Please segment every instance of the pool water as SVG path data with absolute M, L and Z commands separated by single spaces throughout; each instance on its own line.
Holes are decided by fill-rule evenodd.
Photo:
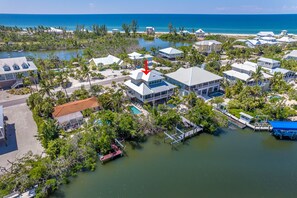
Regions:
M 137 108 L 135 106 L 131 106 L 129 107 L 132 113 L 136 115 L 141 114 L 141 111 Z
M 209 97 L 219 97 L 224 95 L 224 93 L 220 91 L 216 92 L 209 94 Z

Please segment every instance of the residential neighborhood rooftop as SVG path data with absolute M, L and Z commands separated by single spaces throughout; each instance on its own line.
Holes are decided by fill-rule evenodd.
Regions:
M 183 51 L 181 51 L 177 49 L 170 47 L 169 48 L 165 48 L 160 50 L 159 51 L 163 53 L 172 55 L 177 54 L 183 54 Z
M 86 99 L 72 102 L 61 105 L 54 107 L 53 117 L 55 118 L 78 112 L 91 108 L 95 108 L 100 106 L 100 105 L 95 97 L 91 97 Z
M 8 58 L 0 59 L 0 74 L 4 74 L 21 72 L 25 71 L 36 70 L 38 69 L 32 61 L 27 61 L 27 58 L 25 57 L 18 57 L 16 58 Z
M 280 61 L 275 60 L 268 58 L 267 58 L 262 57 L 257 60 L 259 61 L 266 62 L 274 64 L 272 63 L 279 63 Z
M 215 40 L 203 40 L 205 41 L 200 41 L 195 43 L 195 45 L 207 45 L 207 46 L 215 44 L 215 45 L 219 45 L 223 43 L 220 42 Z
M 130 78 L 134 79 L 135 80 L 142 80 L 146 82 L 148 82 L 158 80 L 164 79 L 164 78 L 161 73 L 154 70 L 150 71 L 147 75 L 142 72 L 144 70 L 142 69 L 138 69 L 133 71 L 130 73 Z
M 96 65 L 101 64 L 106 65 L 110 65 L 114 63 L 121 64 L 122 60 L 112 55 L 108 55 L 107 57 L 95 58 L 93 58 L 89 61 L 94 61 L 94 62 Z
M 184 84 L 191 86 L 203 83 L 222 79 L 222 77 L 202 69 L 198 67 L 193 67 L 189 68 L 181 68 L 174 72 L 165 75 L 168 77 Z

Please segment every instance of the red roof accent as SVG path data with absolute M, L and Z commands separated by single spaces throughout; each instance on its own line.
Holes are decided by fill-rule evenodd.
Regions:
M 87 99 L 76 101 L 68 103 L 54 107 L 54 111 L 52 114 L 54 118 L 60 117 L 66 115 L 92 108 L 95 108 L 100 106 L 98 102 L 96 97 L 92 97 Z

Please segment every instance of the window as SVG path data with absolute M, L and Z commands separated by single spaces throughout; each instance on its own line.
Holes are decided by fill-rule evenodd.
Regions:
M 14 64 L 13 66 L 14 70 L 20 70 L 20 67 L 18 65 Z
M 3 70 L 6 71 L 11 71 L 11 69 L 8 65 L 4 65 L 6 66 L 3 66 Z
M 28 64 L 24 63 L 22 65 L 23 70 L 24 69 L 28 69 L 29 68 Z

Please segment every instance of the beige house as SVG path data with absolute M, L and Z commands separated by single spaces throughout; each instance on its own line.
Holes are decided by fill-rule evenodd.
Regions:
M 222 43 L 214 40 L 205 40 L 203 41 L 197 42 L 193 45 L 199 52 L 208 54 L 212 52 L 217 52 L 221 51 L 222 47 Z

